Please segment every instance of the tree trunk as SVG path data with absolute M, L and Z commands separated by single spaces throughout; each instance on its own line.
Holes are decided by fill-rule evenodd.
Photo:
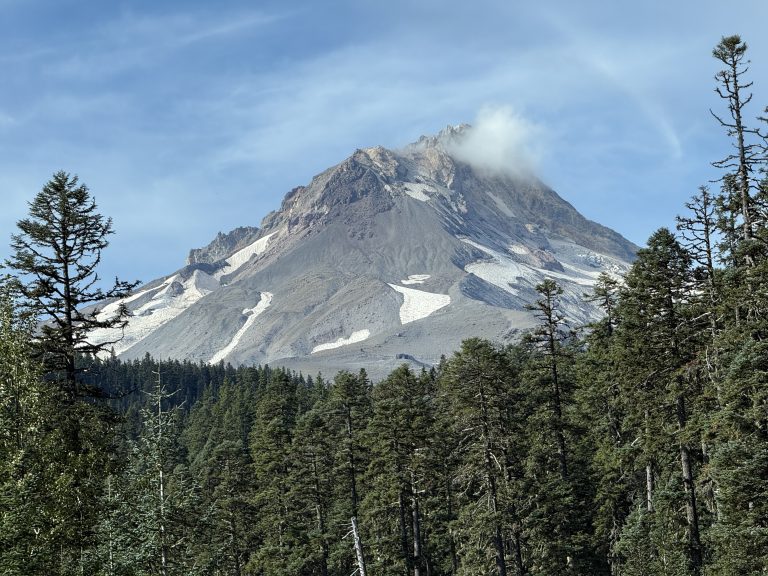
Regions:
M 518 576 L 524 576 L 527 572 L 526 568 L 523 561 L 522 552 L 521 534 L 518 526 L 513 531 L 513 537 L 514 555 L 516 571 Z
M 413 572 L 414 576 L 421 576 L 421 566 L 423 562 L 422 555 L 422 549 L 421 534 L 419 506 L 413 471 L 411 471 L 411 490 L 412 504 L 411 508 L 412 518 L 413 546 Z
M 653 493 L 654 489 L 653 480 L 653 467 L 650 455 L 647 455 L 646 468 L 646 510 L 649 512 L 653 512 Z M 649 420 L 650 416 L 648 410 L 645 411 L 646 431 L 646 442 L 648 442 L 650 438 Z
M 407 513 L 404 494 L 401 489 L 398 496 L 399 518 L 400 537 L 402 554 L 406 565 L 406 572 L 410 573 L 412 569 L 412 564 L 411 553 L 408 541 L 408 531 L 406 518 Z
M 355 516 L 351 517 L 351 522 L 354 545 L 358 567 L 359 576 L 366 576 L 366 571 L 363 550 L 357 524 L 357 520 Z
M 690 452 L 685 442 L 680 442 L 680 450 L 681 468 L 686 497 L 686 515 L 689 531 L 689 541 L 691 566 L 695 576 L 701 574 L 702 560 L 702 548 L 700 536 L 698 512 Z M 677 412 L 679 428 L 681 433 L 685 426 L 687 417 L 684 396 L 677 396 Z
M 327 576 L 328 572 L 328 560 L 329 552 L 327 543 L 325 537 L 326 531 L 324 515 L 320 500 L 321 491 L 320 482 L 317 466 L 317 454 L 313 454 L 312 466 L 314 483 L 315 497 L 315 503 L 318 529 L 321 535 L 321 576 Z
M 550 360 L 550 367 L 553 389 L 553 409 L 556 420 L 556 436 L 558 455 L 558 459 L 562 478 L 567 480 L 568 474 L 566 444 L 563 430 L 562 407 L 561 393 L 557 361 L 557 350 L 556 335 L 557 327 L 552 321 L 551 316 L 549 320 L 548 333 L 548 344 Z
M 749 180 L 747 155 L 744 135 L 745 131 L 741 114 L 741 109 L 744 104 L 741 102 L 740 87 L 738 81 L 738 75 L 737 63 L 734 59 L 731 64 L 734 85 L 733 88 L 733 104 L 732 108 L 736 125 L 737 146 L 739 155 L 739 164 L 738 173 L 741 201 L 741 205 L 743 221 L 743 235 L 745 240 L 751 239 L 753 234 L 750 209 Z M 748 256 L 748 264 L 752 264 L 751 257 Z
M 489 503 L 493 519 L 494 529 L 494 535 L 493 539 L 496 552 L 496 563 L 499 576 L 506 576 L 506 567 L 503 537 L 500 522 L 498 516 L 498 506 L 497 489 L 495 477 L 493 473 L 492 452 L 490 443 L 488 417 L 488 411 L 486 399 L 482 386 L 480 392 L 480 404 L 483 428 L 483 434 L 485 439 L 484 452 L 484 458 L 486 479 L 489 495 Z

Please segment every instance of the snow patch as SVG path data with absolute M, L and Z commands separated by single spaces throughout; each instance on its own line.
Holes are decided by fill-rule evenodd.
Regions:
M 113 347 L 116 354 L 121 354 L 190 307 L 196 302 L 219 287 L 218 281 L 201 270 L 195 270 L 190 277 L 185 280 L 181 275 L 177 274 L 165 280 L 160 286 L 160 290 L 145 304 L 131 312 L 126 328 L 96 329 L 89 334 L 89 341 L 95 344 L 113 342 Z M 109 305 L 99 313 L 99 318 L 103 319 L 114 313 L 120 303 L 128 303 L 157 288 L 142 291 L 127 298 Z
M 261 254 L 266 250 L 271 238 L 277 232 L 273 232 L 255 241 L 251 244 L 236 252 L 231 256 L 225 260 L 226 266 L 215 273 L 216 279 L 220 278 L 224 275 L 233 273 L 249 261 L 252 256 Z
M 254 323 L 260 314 L 264 312 L 270 305 L 274 294 L 267 292 L 262 292 L 260 300 L 256 306 L 252 308 L 243 310 L 242 314 L 247 316 L 246 321 L 226 346 L 214 354 L 210 361 L 211 364 L 216 364 L 225 358 L 235 349 L 242 337 L 250 328 Z
M 132 295 L 113 302 L 107 305 L 97 313 L 97 320 L 102 321 L 107 320 L 116 314 L 120 305 L 126 305 L 129 303 L 138 299 L 152 290 L 157 290 L 157 288 L 152 288 L 150 289 L 142 290 Z M 161 287 L 169 284 L 173 280 L 169 279 L 161 285 Z
M 499 287 L 512 294 L 516 295 L 518 292 L 514 286 L 524 280 L 534 286 L 547 277 L 573 283 L 584 286 L 593 286 L 600 273 L 594 270 L 586 270 L 561 261 L 564 269 L 571 272 L 570 274 L 539 268 L 534 268 L 516 261 L 507 255 L 476 242 L 466 238 L 461 238 L 461 241 L 471 245 L 491 256 L 491 261 L 481 261 L 469 264 L 464 267 L 465 271 L 474 274 L 487 282 Z M 509 250 L 517 252 L 512 245 Z
M 422 284 L 431 277 L 430 275 L 424 274 L 419 274 L 415 275 L 411 275 L 406 279 L 400 282 L 405 285 L 418 284 Z
M 317 345 L 312 349 L 311 354 L 322 351 L 341 347 L 366 340 L 370 335 L 368 328 L 353 332 L 348 338 L 340 338 L 334 342 Z
M 485 281 L 498 287 L 513 295 L 518 295 L 519 291 L 514 287 L 523 277 L 515 270 L 495 262 L 479 262 L 466 265 L 464 271 L 471 273 Z
M 433 187 L 425 184 L 419 183 L 406 182 L 404 185 L 404 190 L 407 195 L 415 199 L 424 202 L 428 202 L 429 198 L 427 191 L 433 191 Z
M 449 295 L 433 293 L 410 288 L 406 288 L 393 284 L 387 284 L 393 289 L 403 295 L 404 299 L 399 312 L 401 323 L 405 324 L 419 320 L 427 317 L 436 311 L 450 304 L 451 300 Z

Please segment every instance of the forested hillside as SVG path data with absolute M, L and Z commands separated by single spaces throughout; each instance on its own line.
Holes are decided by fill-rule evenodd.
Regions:
M 126 322 L 119 306 L 108 315 L 78 311 L 106 295 L 90 283 L 112 223 L 97 216 L 89 195 L 68 175 L 58 172 L 36 200 L 13 242 L 17 252 L 3 285 L 0 313 L 0 572 L 4 574 L 89 575 L 415 575 L 747 575 L 768 573 L 768 242 L 766 150 L 762 119 L 749 125 L 746 46 L 739 37 L 727 37 L 713 51 L 723 67 L 716 84 L 727 113 L 718 117 L 733 152 L 716 164 L 723 169 L 715 191 L 703 186 L 685 207 L 676 232 L 661 228 L 651 236 L 624 279 L 603 275 L 589 298 L 606 312 L 602 320 L 588 327 L 570 325 L 560 305 L 561 288 L 550 279 L 537 286 L 537 328 L 509 347 L 473 338 L 431 370 L 415 373 L 404 365 L 376 384 L 363 372 L 311 377 L 268 366 L 238 367 L 153 360 L 123 362 L 110 356 L 108 343 L 88 347 L 89 329 Z M 131 287 L 117 280 L 109 295 L 118 296 Z M 55 249 L 46 252 L 39 246 L 52 238 Z

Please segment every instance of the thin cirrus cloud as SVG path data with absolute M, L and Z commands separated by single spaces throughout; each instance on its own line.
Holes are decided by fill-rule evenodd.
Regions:
M 125 11 L 118 19 L 107 22 L 76 43 L 62 44 L 59 49 L 65 56 L 54 60 L 48 67 L 52 73 L 64 78 L 83 77 L 100 79 L 117 77 L 130 71 L 161 67 L 183 56 L 180 52 L 196 44 L 206 42 L 223 42 L 229 37 L 236 37 L 274 24 L 287 17 L 287 13 L 269 13 L 258 11 L 247 10 L 224 14 L 204 12 L 172 12 L 165 14 L 143 15 Z
M 249 10 L 231 13 L 207 12 L 172 12 L 167 14 L 148 16 L 127 12 L 116 22 L 106 27 L 102 32 L 102 36 L 106 39 L 116 34 L 124 43 L 136 45 L 140 42 L 149 42 L 144 47 L 149 50 L 165 49 L 182 47 L 199 42 L 228 36 L 241 33 L 247 30 L 273 24 L 287 15 Z
M 217 92 L 206 104 L 208 110 L 199 114 L 210 119 L 215 129 L 228 130 L 231 135 L 230 143 L 216 153 L 216 161 L 221 164 L 247 162 L 262 159 L 273 161 L 303 156 L 304 152 L 321 144 L 344 140 L 347 151 L 359 147 L 378 144 L 398 146 L 418 137 L 423 129 L 436 130 L 448 124 L 470 121 L 485 104 L 505 101 L 511 93 L 523 104 L 535 95 L 513 88 L 523 76 L 533 76 L 538 65 L 534 62 L 500 68 L 495 59 L 474 54 L 463 54 L 456 46 L 436 44 L 432 52 L 420 53 L 403 42 L 371 43 L 351 46 L 308 59 L 265 75 L 252 78 L 228 93 Z M 266 85 L 270 93 L 264 95 Z

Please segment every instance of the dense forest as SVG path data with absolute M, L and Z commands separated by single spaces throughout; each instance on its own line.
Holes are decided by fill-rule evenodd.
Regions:
M 118 306 L 109 314 L 88 312 L 88 305 L 127 295 L 133 286 L 117 280 L 110 290 L 99 289 L 95 273 L 112 228 L 77 178 L 59 171 L 37 196 L 14 238 L 0 302 L 0 573 L 15 575 L 403 575 L 747 575 L 768 573 L 768 190 L 765 118 L 749 124 L 746 44 L 737 36 L 723 38 L 712 53 L 723 65 L 715 86 L 727 112 L 714 116 L 726 135 L 727 157 L 714 163 L 722 177 L 694 194 L 674 230 L 655 231 L 623 279 L 602 275 L 589 297 L 605 311 L 602 319 L 587 327 L 571 326 L 560 308 L 560 287 L 549 279 L 537 287 L 538 299 L 531 307 L 539 326 L 513 345 L 470 339 L 432 370 L 415 372 L 403 365 L 375 384 L 363 372 L 308 376 L 275 367 L 211 365 L 150 358 L 126 363 L 109 355 L 108 345 L 90 346 L 87 332 L 127 322 L 125 309 Z

